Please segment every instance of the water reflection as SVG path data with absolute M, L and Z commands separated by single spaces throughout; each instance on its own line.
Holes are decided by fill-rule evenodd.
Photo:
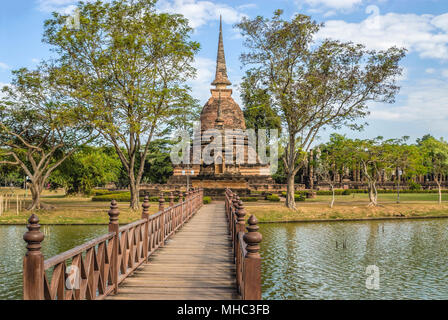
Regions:
M 26 230 L 26 226 L 0 226 L 0 300 L 11 299 L 22 299 L 22 269 L 23 257 L 26 252 L 26 244 L 23 240 L 23 235 Z M 107 232 L 107 226 L 42 226 L 41 231 L 45 234 L 45 238 L 42 244 L 42 251 L 45 258 L 48 258 L 72 248 Z
M 277 224 L 260 225 L 263 238 L 261 253 L 263 258 L 263 299 L 448 299 L 448 287 L 446 283 L 448 276 L 448 220 L 426 220 L 421 221 L 368 222 L 356 223 Z M 367 290 L 365 285 L 366 277 L 365 273 L 367 265 L 377 265 L 380 269 L 380 290 Z
M 370 222 L 354 223 L 279 224 L 259 225 L 263 236 L 261 251 L 263 259 L 263 299 L 448 299 L 448 220 L 426 220 L 421 221 Z M 22 260 L 26 250 L 22 237 L 26 226 L 0 226 L 0 299 L 22 299 Z M 49 226 L 41 228 L 46 236 L 42 250 L 46 258 L 50 257 L 74 247 L 107 232 L 107 226 Z M 366 289 L 366 267 L 373 264 L 380 268 L 380 287 L 378 291 Z

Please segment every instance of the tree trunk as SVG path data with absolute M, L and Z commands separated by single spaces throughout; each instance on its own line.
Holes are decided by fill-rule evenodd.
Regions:
M 335 196 L 334 185 L 331 184 L 330 187 L 331 185 L 332 196 L 332 200 L 330 204 L 330 208 L 333 208 L 335 200 Z
M 130 181 L 130 193 L 131 197 L 130 202 L 130 208 L 133 210 L 138 210 L 139 208 L 139 185 L 134 181 Z
M 32 202 L 28 210 L 36 210 L 47 209 L 51 208 L 51 206 L 45 205 L 41 202 L 41 193 L 43 189 L 43 183 L 41 182 L 33 182 L 31 185 L 30 189 L 32 197 Z
M 376 207 L 378 203 L 377 200 L 377 192 L 375 180 L 374 182 L 373 180 L 368 182 L 368 186 L 369 202 L 370 200 L 369 206 L 371 206 Z
M 32 201 L 31 206 L 27 209 L 30 210 L 37 210 L 41 209 L 40 196 L 40 192 L 36 186 L 32 185 L 30 189 L 32 197 Z
M 296 209 L 295 198 L 295 190 L 294 186 L 295 186 L 294 178 L 295 178 L 294 174 L 289 173 L 287 177 L 287 183 L 286 202 L 286 206 L 291 209 Z
M 435 182 L 437 183 L 438 189 L 439 201 L 438 199 L 439 204 L 442 204 L 442 196 L 441 183 L 438 178 L 437 180 L 436 178 Z

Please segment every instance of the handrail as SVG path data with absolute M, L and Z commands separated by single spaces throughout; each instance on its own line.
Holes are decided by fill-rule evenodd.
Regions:
M 261 258 L 259 252 L 259 244 L 262 239 L 262 235 L 258 232 L 257 219 L 252 214 L 247 221 L 248 225 L 246 227 L 245 218 L 246 212 L 243 203 L 235 192 L 234 194 L 230 189 L 226 189 L 225 196 L 225 208 L 226 214 L 229 224 L 229 231 L 232 241 L 233 254 L 236 267 L 236 283 L 238 292 L 243 300 L 261 300 Z M 246 228 L 248 232 L 244 232 Z
M 148 262 L 148 258 L 160 247 L 199 210 L 203 202 L 203 189 L 196 189 L 183 193 L 184 199 L 179 198 L 179 203 L 175 205 L 173 193 L 170 193 L 170 206 L 165 209 L 163 192 L 160 196 L 158 213 L 149 216 L 149 199 L 147 195 L 142 205 L 142 218 L 129 224 L 119 227 L 118 220 L 119 213 L 117 201 L 112 200 L 109 212 L 109 232 L 74 248 L 45 260 L 40 250 L 44 236 L 40 229 L 38 217 L 34 214 L 29 218 L 28 230 L 24 235 L 24 239 L 27 243 L 27 252 L 24 258 L 23 277 L 23 299 L 28 300 L 88 300 L 103 299 L 108 295 L 117 293 L 119 284 L 130 275 L 141 265 Z

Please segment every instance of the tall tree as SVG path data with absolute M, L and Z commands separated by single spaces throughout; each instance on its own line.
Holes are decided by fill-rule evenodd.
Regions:
M 424 155 L 424 163 L 428 173 L 432 174 L 436 183 L 438 187 L 439 199 L 439 204 L 443 203 L 442 202 L 442 192 L 441 188 L 442 176 L 448 175 L 448 143 L 442 139 L 438 140 L 433 137 L 427 136 L 418 142 L 421 149 Z
M 104 138 L 112 143 L 128 175 L 131 198 L 130 207 L 138 210 L 139 190 L 151 141 L 167 128 L 165 124 L 175 116 L 179 116 L 179 106 L 183 106 L 183 112 L 188 112 L 185 102 L 189 100 L 189 88 L 184 85 L 185 81 L 195 75 L 195 70 L 192 66 L 194 55 L 199 49 L 199 44 L 189 39 L 192 30 L 188 25 L 188 21 L 180 15 L 156 12 L 154 0 L 116 0 L 109 3 L 99 1 L 92 3 L 80 3 L 78 7 L 80 14 L 80 30 L 72 30 L 66 26 L 66 16 L 56 13 L 45 24 L 44 42 L 51 44 L 61 66 L 59 75 L 64 84 L 61 88 L 88 107 L 91 122 Z
M 316 136 L 323 127 L 339 128 L 345 125 L 357 130 L 362 127 L 355 122 L 368 114 L 367 103 L 373 101 L 392 103 L 399 88 L 396 83 L 396 77 L 402 73 L 398 63 L 405 56 L 405 50 L 394 47 L 384 51 L 367 50 L 363 45 L 327 40 L 318 43 L 313 39 L 321 26 L 305 15 L 297 14 L 289 21 L 282 19 L 282 10 L 277 10 L 271 20 L 259 16 L 253 19 L 245 18 L 237 25 L 245 39 L 244 44 L 249 51 L 241 55 L 242 64 L 252 67 L 248 71 L 258 78 L 257 84 L 272 96 L 273 104 L 282 120 L 288 140 L 283 160 L 287 176 L 287 194 L 286 207 L 295 208 L 294 193 L 294 178 L 301 166 L 295 165 L 303 153 L 308 151 Z
M 29 210 L 49 208 L 41 202 L 41 193 L 51 173 L 59 166 L 82 145 L 92 140 L 92 130 L 81 115 L 82 107 L 78 106 L 74 101 L 60 94 L 55 90 L 50 70 L 43 67 L 33 72 L 26 69 L 14 71 L 12 85 L 2 89 L 4 96 L 0 103 L 0 142 L 3 147 L 0 152 L 0 164 L 7 164 L 19 166 L 29 178 L 31 182 L 32 203 Z
M 332 134 L 329 142 L 318 147 L 314 165 L 316 174 L 322 179 L 330 185 L 330 189 L 332 192 L 332 199 L 330 203 L 330 208 L 333 208 L 335 200 L 335 191 L 334 187 L 335 181 L 334 177 L 338 174 L 342 175 L 345 169 L 351 166 L 353 162 L 353 158 L 350 154 L 352 141 L 343 135 L 336 134 Z

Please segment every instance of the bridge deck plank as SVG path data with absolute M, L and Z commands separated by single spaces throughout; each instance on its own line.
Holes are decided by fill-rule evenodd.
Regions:
M 117 295 L 108 297 L 108 299 L 170 300 L 184 299 L 191 300 L 203 299 L 230 300 L 239 298 L 236 292 L 235 275 L 231 245 L 231 240 L 227 231 L 228 226 L 225 215 L 223 203 L 216 203 L 202 207 L 196 215 L 166 243 L 166 245 L 151 256 L 148 263 L 140 267 L 120 285 Z

